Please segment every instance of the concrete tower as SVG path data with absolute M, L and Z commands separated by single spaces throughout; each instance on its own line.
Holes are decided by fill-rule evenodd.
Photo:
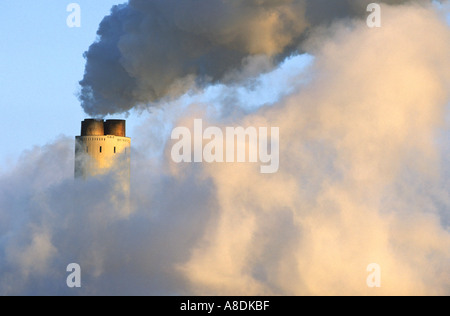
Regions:
M 113 169 L 125 180 L 127 177 L 129 184 L 130 164 L 130 149 L 131 139 L 126 137 L 126 124 L 124 120 L 105 120 L 87 119 L 82 122 L 81 131 L 81 136 L 76 136 L 75 161 L 75 178 L 85 178 L 103 174 Z

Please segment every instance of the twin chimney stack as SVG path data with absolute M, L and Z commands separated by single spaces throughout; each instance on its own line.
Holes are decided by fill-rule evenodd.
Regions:
M 121 137 L 126 137 L 126 120 L 105 120 L 107 121 L 92 119 L 87 119 L 82 122 L 81 132 L 81 136 L 100 136 L 111 135 Z
M 81 125 L 81 136 L 76 136 L 75 161 L 75 178 L 87 178 L 93 176 L 104 174 L 114 168 L 114 170 L 129 177 L 130 165 L 130 149 L 131 139 L 126 137 L 126 120 L 111 120 L 85 119 Z

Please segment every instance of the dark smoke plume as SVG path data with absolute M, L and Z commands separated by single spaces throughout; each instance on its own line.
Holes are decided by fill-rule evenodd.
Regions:
M 80 81 L 81 89 L 79 97 L 86 114 L 97 116 L 126 112 L 138 105 L 149 105 L 167 97 L 177 97 L 188 91 L 194 85 L 201 87 L 209 83 L 225 83 L 234 82 L 231 74 L 243 69 L 252 57 L 262 56 L 275 65 L 282 61 L 285 57 L 296 53 L 311 28 L 320 25 L 327 25 L 338 19 L 367 15 L 366 6 L 374 0 L 164 0 L 131 0 L 126 4 L 118 5 L 113 7 L 110 14 L 101 22 L 98 32 L 98 39 L 85 54 L 86 64 L 84 79 Z M 385 0 L 381 2 L 392 4 L 402 4 L 408 0 Z M 267 67 L 258 71 L 268 70 Z

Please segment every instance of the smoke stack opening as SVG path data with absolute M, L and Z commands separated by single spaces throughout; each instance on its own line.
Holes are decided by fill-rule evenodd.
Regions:
M 85 119 L 82 123 L 81 132 L 81 136 L 105 136 L 110 135 L 120 137 L 126 137 L 126 120 L 106 120 L 106 121 L 99 119 Z
M 91 119 L 87 119 L 82 122 L 81 131 L 81 136 L 104 136 L 104 121 L 102 120 Z
M 105 135 L 112 135 L 120 137 L 126 137 L 126 121 L 124 120 L 107 120 L 104 124 L 104 129 Z

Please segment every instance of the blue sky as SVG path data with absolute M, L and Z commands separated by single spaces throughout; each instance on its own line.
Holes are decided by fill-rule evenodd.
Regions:
M 81 7 L 81 28 L 69 28 L 65 22 L 69 14 L 66 9 L 70 1 L 41 0 L 37 1 L 23 0 L 4 0 L 0 12 L 0 74 L 0 104 L 2 115 L 3 146 L 0 155 L 0 162 L 7 160 L 15 160 L 23 150 L 29 149 L 34 145 L 43 145 L 53 140 L 60 135 L 75 135 L 79 133 L 80 122 L 85 116 L 75 95 L 78 88 L 78 82 L 82 77 L 84 70 L 84 62 L 83 53 L 96 38 L 96 31 L 103 16 L 107 15 L 112 5 L 125 2 L 114 0 L 104 0 L 100 1 L 84 0 L 76 1 Z

